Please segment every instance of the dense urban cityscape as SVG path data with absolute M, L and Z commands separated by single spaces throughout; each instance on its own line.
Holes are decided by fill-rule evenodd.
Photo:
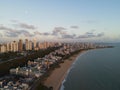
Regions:
M 12 53 L 12 52 L 21 54 L 23 58 L 29 54 L 30 55 L 33 53 L 30 53 L 31 51 L 48 50 L 48 48 L 55 48 L 55 49 L 51 51 L 50 52 L 49 54 L 45 55 L 43 56 L 45 57 L 38 57 L 34 59 L 30 60 L 27 60 L 25 65 L 19 66 L 15 67 L 17 68 L 9 68 L 9 75 L 2 76 L 0 79 L 0 90 L 4 89 L 7 90 L 35 90 L 38 85 L 36 84 L 39 84 L 42 77 L 53 67 L 57 67 L 55 66 L 60 64 L 58 63 L 63 63 L 65 59 L 73 55 L 74 54 L 84 50 L 94 49 L 99 48 L 105 48 L 109 46 L 104 46 L 104 45 L 89 43 L 77 43 L 79 42 L 74 43 L 70 43 L 54 42 L 37 42 L 36 40 L 30 41 L 27 39 L 26 38 L 24 43 L 21 39 L 17 42 L 18 41 L 9 42 L 11 43 L 1 44 L 0 47 L 0 51 L 1 55 L 5 53 Z M 1 64 L 3 62 L 4 64 L 4 60 L 1 60 Z M 7 61 L 6 59 L 6 62 L 9 62 L 9 57 Z M 16 56 L 13 59 L 18 57 Z M 56 48 L 54 47 L 58 47 Z M 41 56 L 40 54 L 39 56 Z
M 9 43 L 4 44 L 0 44 L 0 53 L 11 52 L 18 52 L 27 51 L 34 50 L 45 49 L 49 47 L 52 47 L 56 45 L 56 43 L 52 42 L 44 42 L 42 43 L 38 42 L 40 43 L 36 42 L 35 38 L 33 41 L 26 39 L 25 38 L 25 42 L 24 44 L 22 39 L 21 39 L 17 42 L 18 41 L 14 41 Z

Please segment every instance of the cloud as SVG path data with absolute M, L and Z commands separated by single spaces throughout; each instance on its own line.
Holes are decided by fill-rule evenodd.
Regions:
M 89 35 L 93 34 L 95 34 L 93 33 L 97 30 L 93 29 L 91 31 L 84 33 Z
M 31 29 L 32 30 L 37 29 L 37 27 L 33 25 L 21 22 L 17 20 L 12 20 L 10 21 L 16 24 L 12 24 L 20 28 L 25 29 Z
M 6 31 L 5 36 L 10 37 L 17 37 L 18 35 L 18 34 L 11 32 L 7 32 Z
M 55 27 L 52 32 L 46 32 L 40 33 L 39 31 L 35 31 L 34 34 L 35 35 L 50 36 L 57 36 L 55 37 L 60 36 L 67 34 L 66 28 L 62 27 Z
M 75 29 L 79 29 L 79 26 L 72 26 L 69 28 Z
M 34 34 L 35 35 L 41 35 L 48 36 L 52 34 L 47 32 L 41 33 L 39 31 L 35 31 Z
M 52 33 L 52 35 L 62 35 L 68 33 L 66 31 L 60 30 L 53 30 Z
M 62 27 L 55 27 L 54 30 L 68 30 L 66 28 Z
M 103 37 L 104 35 L 104 33 L 103 32 L 97 33 L 95 33 L 96 30 L 94 29 L 81 35 L 77 35 L 73 33 L 69 33 L 67 30 L 67 28 L 61 27 L 55 27 L 52 32 L 45 32 L 41 33 L 38 31 L 32 31 L 30 32 L 27 27 L 27 29 L 16 29 L 18 30 L 11 28 L 7 27 L 1 24 L 0 27 L 1 32 L 0 33 L 0 37 L 6 37 L 10 38 L 8 37 L 18 38 L 22 36 L 23 37 L 44 37 L 49 39 L 49 37 L 51 37 L 57 39 L 62 39 L 60 40 L 64 39 L 62 40 L 67 39 L 71 39 L 71 40 L 83 38 L 83 39 L 96 38 Z M 71 26 L 71 28 L 77 28 L 75 29 L 79 28 L 76 26 Z M 13 21 L 11 22 L 15 22 L 19 23 L 18 21 Z M 29 28 L 31 28 L 30 26 Z
M 35 35 L 33 34 L 32 34 L 26 30 L 20 30 L 15 32 L 18 34 L 22 34 L 28 37 L 33 37 Z
M 54 30 L 53 30 L 51 35 L 55 36 L 60 39 L 74 39 L 76 36 L 76 34 L 70 34 L 68 33 L 66 28 L 62 27 L 55 27 Z
M 18 36 L 23 35 L 29 37 L 33 37 L 34 35 L 35 34 L 31 34 L 26 30 L 14 30 L 10 31 L 12 30 L 7 30 L 6 32 L 5 30 L 5 34 L 4 32 L 5 36 L 10 37 L 20 37 Z
M 40 33 L 40 35 L 47 36 L 51 36 L 55 37 L 59 39 L 74 39 L 76 36 L 76 34 L 70 34 L 68 33 L 66 28 L 62 27 L 55 27 L 53 31 L 50 33 L 46 32 L 42 33 Z M 38 33 L 40 32 L 36 32 L 36 34 Z
M 18 25 L 20 28 L 29 29 L 33 29 L 33 30 L 37 28 L 33 25 L 31 25 L 24 23 L 18 23 Z
M 75 39 L 76 38 L 76 34 L 71 34 L 73 35 L 69 34 L 65 34 L 67 35 L 62 35 L 62 39 Z
M 45 36 L 52 35 L 50 33 L 46 32 L 44 33 L 42 33 L 40 34 Z
M 55 27 L 53 31 L 52 30 L 52 35 L 62 35 L 68 33 L 64 30 L 68 30 L 66 28 L 62 27 Z
M 99 33 L 95 34 L 97 33 L 94 33 L 94 31 L 89 31 L 91 32 L 86 32 L 85 34 L 77 36 L 79 37 L 77 38 L 89 38 L 100 37 L 104 36 L 104 33 L 103 32 Z
M 46 33 L 39 33 L 37 30 L 36 35 L 40 34 L 38 35 L 49 36 L 53 36 L 60 39 L 73 39 L 86 38 L 91 38 L 100 37 L 104 36 L 104 33 L 103 32 L 99 33 L 95 33 L 96 30 L 94 29 L 90 31 L 83 34 L 84 35 L 79 35 L 77 36 L 76 34 L 72 34 L 68 33 L 66 28 L 62 27 L 59 28 L 58 26 L 57 28 L 55 27 L 53 31 L 51 32 L 53 33 L 44 32 Z
M 0 30 L 2 30 L 5 37 L 19 37 L 20 35 L 24 35 L 26 37 L 32 37 L 36 35 L 36 33 L 40 35 L 40 33 L 36 32 L 33 34 L 32 35 L 29 31 L 25 30 L 18 30 L 10 28 L 1 24 L 0 26 Z M 18 21 L 13 21 L 16 22 Z M 1 36 L 1 35 L 0 34 L 0 36 Z
M 21 34 L 23 33 L 24 34 L 29 33 L 27 31 L 23 30 L 15 30 L 11 28 L 1 25 L 0 26 L 0 30 L 3 30 L 5 35 L 5 36 L 10 37 L 16 37 Z
M 28 36 L 26 37 L 30 37 L 35 36 L 31 34 L 26 30 L 16 30 L 2 25 L 0 25 L 0 30 L 3 30 L 4 31 L 4 35 L 7 37 L 17 37 L 21 35 Z
M 12 31 L 13 29 L 7 27 L 1 24 L 0 26 L 0 30 L 7 30 Z
M 102 33 L 98 33 L 97 36 L 97 37 L 101 37 L 104 36 L 104 32 L 100 32 Z
M 41 35 L 43 34 L 38 31 L 35 31 L 34 34 L 37 35 Z

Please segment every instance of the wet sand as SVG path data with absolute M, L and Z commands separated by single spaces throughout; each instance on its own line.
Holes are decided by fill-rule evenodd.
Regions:
M 72 56 L 66 60 L 64 61 L 65 62 L 60 64 L 60 68 L 55 68 L 57 69 L 53 70 L 49 77 L 46 77 L 48 78 L 44 81 L 44 85 L 48 87 L 51 87 L 52 85 L 53 89 L 54 90 L 59 90 L 63 80 L 64 80 L 65 76 L 66 76 L 67 72 L 70 68 L 73 63 L 79 55 L 79 54 L 83 52 L 82 50 L 81 52 Z

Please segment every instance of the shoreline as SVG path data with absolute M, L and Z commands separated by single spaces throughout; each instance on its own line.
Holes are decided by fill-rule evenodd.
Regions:
M 68 71 L 76 60 L 79 55 L 88 50 L 84 50 L 82 51 L 78 52 L 80 53 L 74 54 L 74 55 L 69 57 L 69 58 L 64 60 L 64 61 L 65 62 L 60 64 L 60 68 L 54 68 L 56 69 L 52 71 L 49 77 L 46 78 L 46 81 L 45 79 L 43 83 L 46 87 L 50 88 L 48 87 L 53 87 L 53 90 L 60 90 L 63 80 L 64 80 L 68 73 Z

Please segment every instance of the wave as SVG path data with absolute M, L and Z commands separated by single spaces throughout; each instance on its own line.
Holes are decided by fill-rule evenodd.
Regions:
M 79 57 L 79 55 L 73 63 L 69 70 L 68 70 L 64 80 L 63 80 L 62 84 L 60 88 L 60 90 L 64 90 L 65 87 L 64 84 L 65 83 L 68 76 L 70 72 L 74 67 L 75 64 Z
M 68 76 L 71 70 L 74 68 L 75 64 L 81 55 L 83 55 L 84 52 L 80 54 L 73 63 L 70 68 L 67 72 L 67 73 L 64 80 L 63 80 L 61 85 L 60 90 L 64 90 L 65 87 L 64 84 L 65 83 Z

